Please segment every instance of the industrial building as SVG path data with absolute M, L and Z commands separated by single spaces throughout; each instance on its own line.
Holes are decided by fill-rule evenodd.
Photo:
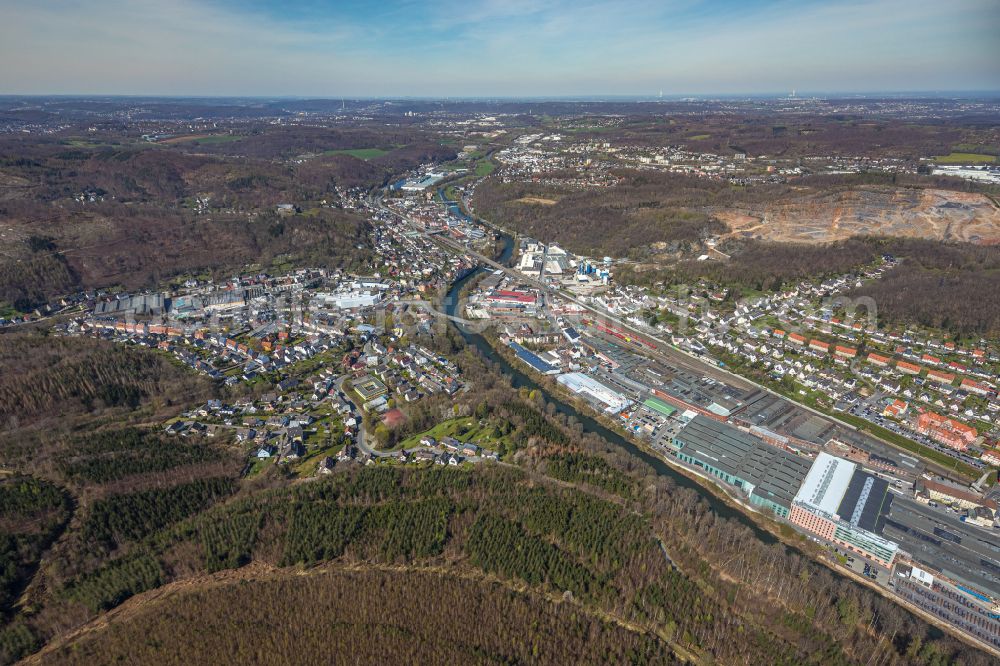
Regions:
M 222 311 L 238 309 L 246 306 L 246 299 L 243 290 L 221 290 L 206 295 L 203 299 L 203 309 L 207 311 Z
M 566 327 L 560 330 L 563 335 L 570 344 L 576 344 L 580 341 L 581 337 L 579 333 L 572 327 Z
M 558 374 L 559 368 L 543 360 L 531 351 L 526 349 L 516 342 L 510 342 L 509 345 L 515 353 L 517 357 L 537 371 L 547 375 Z
M 412 178 L 407 180 L 401 185 L 400 189 L 409 192 L 420 192 L 434 185 L 444 178 L 446 174 L 440 173 L 430 172 L 420 177 Z
M 131 296 L 127 296 L 108 301 L 100 301 L 95 307 L 94 316 L 108 316 L 149 315 L 154 316 L 162 314 L 165 308 L 164 297 L 159 294 L 142 294 Z
M 668 418 L 674 414 L 677 410 L 676 408 L 656 398 L 648 398 L 642 403 L 648 408 Z
M 574 393 L 587 397 L 600 404 L 607 413 L 617 413 L 625 409 L 629 404 L 629 400 L 619 393 L 583 373 L 575 372 L 558 375 L 557 381 Z
M 704 470 L 709 474 L 743 490 L 748 496 L 751 503 L 772 510 L 776 515 L 787 518 L 790 512 L 792 500 L 810 469 L 811 461 L 771 446 L 727 424 L 698 414 L 672 439 L 677 457 L 684 462 Z
M 892 495 L 888 493 L 888 483 L 862 470 L 853 462 L 821 452 L 817 456 L 794 500 L 789 520 L 794 524 L 840 546 L 887 566 L 891 563 L 898 549 L 898 544 L 880 535 L 892 501 Z
M 324 293 L 317 293 L 315 297 L 317 301 L 321 302 L 328 307 L 333 307 L 347 310 L 375 306 L 382 298 L 382 294 L 376 291 L 355 291 Z

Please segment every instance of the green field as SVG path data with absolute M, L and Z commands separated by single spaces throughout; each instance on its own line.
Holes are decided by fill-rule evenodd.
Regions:
M 711 134 L 697 134 L 686 138 L 689 140 L 693 140 L 697 141 L 704 140 L 711 138 Z
M 237 135 L 227 135 L 213 135 L 197 139 L 193 142 L 197 145 L 203 145 L 222 144 L 240 141 L 245 137 Z
M 400 449 L 407 449 L 419 446 L 421 438 L 425 436 L 433 437 L 439 441 L 445 437 L 453 437 L 463 442 L 470 442 L 492 450 L 497 450 L 500 443 L 508 439 L 493 424 L 488 422 L 482 425 L 474 417 L 463 417 L 445 421 L 426 431 L 412 436 L 404 440 L 395 448 Z
M 947 155 L 934 157 L 935 162 L 942 164 L 987 164 L 997 162 L 997 158 L 992 155 L 977 153 L 953 152 Z
M 10 304 L 5 302 L 0 302 L 0 318 L 12 318 L 21 314 L 22 314 Z
M 117 147 L 117 144 L 86 138 L 72 138 L 62 141 L 61 143 L 72 147 L 83 148 L 114 147 Z
M 475 172 L 476 177 L 484 177 L 489 175 L 495 170 L 495 165 L 490 161 L 480 161 L 476 163 Z
M 340 155 L 338 154 L 348 155 L 365 161 L 376 158 L 388 153 L 389 151 L 379 148 L 370 148 L 345 149 L 325 151 L 323 155 Z

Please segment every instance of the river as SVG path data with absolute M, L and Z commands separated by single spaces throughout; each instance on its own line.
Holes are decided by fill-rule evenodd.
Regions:
M 466 343 L 473 346 L 488 360 L 498 365 L 504 375 L 508 376 L 515 388 L 523 387 L 540 391 L 545 395 L 547 401 L 553 404 L 558 413 L 572 416 L 582 425 L 584 430 L 595 434 L 646 463 L 660 475 L 669 477 L 679 486 L 696 490 L 720 517 L 735 519 L 751 528 L 761 540 L 773 544 L 778 540 L 770 533 L 761 529 L 740 511 L 729 506 L 688 477 L 680 473 L 660 458 L 641 448 L 618 433 L 606 427 L 591 417 L 581 413 L 571 405 L 565 403 L 550 395 L 528 375 L 512 365 L 495 351 L 490 344 L 482 335 L 466 330 L 461 324 L 456 324 Z M 445 300 L 447 314 L 456 318 L 459 296 L 463 287 L 478 274 L 487 269 L 481 267 L 453 283 Z M 504 248 L 498 261 L 506 266 L 509 261 L 513 250 L 513 241 L 509 235 L 501 234 Z

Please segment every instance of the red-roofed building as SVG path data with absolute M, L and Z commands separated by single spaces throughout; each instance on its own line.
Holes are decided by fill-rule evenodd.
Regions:
M 927 379 L 943 384 L 952 384 L 956 378 L 956 375 L 936 370 L 929 370 L 927 374 Z
M 908 409 L 908 403 L 898 399 L 886 406 L 883 412 L 884 416 L 892 417 L 897 419 L 901 419 Z
M 778 338 L 783 338 L 786 334 L 784 330 L 778 329 L 774 329 L 772 332 L 772 336 Z
M 900 360 L 896 364 L 896 369 L 905 374 L 916 375 L 920 374 L 921 370 L 921 367 L 915 364 Z
M 976 429 L 950 418 L 928 411 L 919 416 L 917 422 L 917 429 L 919 433 L 927 436 L 955 450 L 964 451 L 975 441 L 978 435 Z
M 921 360 L 923 362 L 932 364 L 936 365 L 941 363 L 940 359 L 926 353 L 922 355 Z
M 1000 450 L 996 449 L 987 449 L 981 457 L 982 461 L 988 464 L 995 466 L 1000 466 Z
M 789 342 L 801 346 L 805 344 L 806 340 L 802 335 L 795 333 L 790 333 L 787 338 Z
M 930 499 L 943 502 L 967 509 L 984 506 L 996 512 L 997 504 L 994 500 L 985 498 L 981 493 L 973 493 L 954 484 L 946 483 L 922 478 L 917 481 L 917 488 L 926 491 Z
M 857 354 L 857 350 L 853 348 L 840 345 L 835 346 L 835 354 L 844 358 L 855 358 Z
M 966 378 L 962 380 L 960 386 L 963 390 L 985 396 L 991 392 L 990 387 L 980 382 Z
M 536 301 L 536 297 L 530 293 L 502 290 L 497 290 L 488 296 L 487 300 L 494 302 L 506 302 L 526 304 L 534 304 Z
M 810 340 L 809 347 L 818 352 L 825 353 L 829 353 L 830 344 L 817 339 Z
M 873 352 L 868 355 L 867 360 L 874 365 L 881 367 L 887 367 L 890 361 L 891 360 L 887 357 L 876 354 Z

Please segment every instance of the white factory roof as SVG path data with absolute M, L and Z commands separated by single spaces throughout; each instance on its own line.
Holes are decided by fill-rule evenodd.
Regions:
M 599 382 L 588 375 L 578 372 L 572 372 L 559 375 L 557 381 L 576 393 L 586 394 L 605 404 L 607 412 L 612 413 L 619 411 L 628 406 L 628 401 L 623 395 Z
M 828 454 L 824 452 L 819 452 L 795 498 L 796 501 L 831 515 L 836 515 L 841 502 L 857 466 L 851 462 Z

